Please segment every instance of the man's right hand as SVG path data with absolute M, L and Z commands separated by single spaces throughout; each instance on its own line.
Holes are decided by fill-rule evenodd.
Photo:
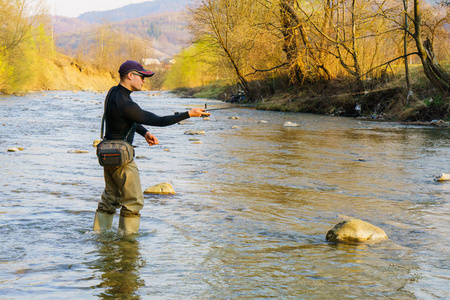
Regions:
M 211 114 L 207 112 L 206 113 L 204 108 L 194 108 L 189 111 L 189 116 L 192 117 L 197 117 L 208 116 Z

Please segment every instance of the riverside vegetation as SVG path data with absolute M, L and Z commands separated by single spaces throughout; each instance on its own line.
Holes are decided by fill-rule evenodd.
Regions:
M 329 114 L 344 116 L 363 116 L 380 119 L 415 121 L 448 120 L 450 112 L 449 37 L 449 1 L 440 1 L 433 5 L 416 1 L 385 1 L 381 2 L 363 1 L 301 1 L 297 0 L 255 1 L 194 0 L 187 10 L 187 24 L 191 37 L 191 45 L 183 50 L 175 57 L 176 63 L 167 71 L 158 71 L 154 80 L 147 84 L 147 89 L 170 89 L 183 95 L 234 101 L 233 95 L 240 93 L 244 95 L 239 102 L 255 106 L 260 109 Z M 0 18 L 6 26 L 0 35 L 0 92 L 13 93 L 35 90 L 105 90 L 117 82 L 116 71 L 103 69 L 92 62 L 144 58 L 142 42 L 118 48 L 130 50 L 115 53 L 106 51 L 117 34 L 117 27 L 104 24 L 97 26 L 99 38 L 95 38 L 89 48 L 91 52 L 89 62 L 60 54 L 54 48 L 47 9 L 29 0 L 1 1 Z

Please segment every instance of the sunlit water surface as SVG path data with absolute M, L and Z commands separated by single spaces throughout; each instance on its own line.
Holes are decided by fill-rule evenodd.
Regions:
M 2 299 L 255 299 L 269 298 L 290 299 L 450 299 L 449 206 L 450 183 L 433 182 L 434 176 L 444 172 L 450 173 L 450 131 L 446 129 L 402 126 L 396 123 L 383 123 L 315 115 L 260 111 L 244 108 L 214 111 L 210 121 L 194 118 L 188 124 L 149 129 L 159 138 L 160 145 L 149 148 L 142 137 L 136 135 L 137 157 L 143 189 L 161 182 L 170 182 L 178 194 L 169 196 L 145 195 L 140 234 L 126 238 L 117 233 L 118 215 L 113 222 L 114 230 L 100 234 L 92 233 L 94 213 L 104 185 L 102 168 L 98 165 L 92 142 L 99 137 L 104 94 L 60 92 L 0 98 L 0 294 Z M 339 245 L 326 243 L 326 232 L 347 216 L 360 218 L 382 228 L 391 239 L 377 245 Z M 216 101 L 177 98 L 172 95 L 137 92 L 131 95 L 142 107 L 160 115 L 166 115 L 192 107 L 220 107 L 227 105 Z M 206 135 L 192 136 L 183 133 L 188 130 L 204 130 Z M 285 121 L 297 122 L 299 127 L 283 127 Z M 10 147 L 25 147 L 21 152 L 6 152 Z M 72 150 L 88 150 L 89 153 L 70 153 Z M 199 138 L 202 144 L 194 143 L 191 138 Z

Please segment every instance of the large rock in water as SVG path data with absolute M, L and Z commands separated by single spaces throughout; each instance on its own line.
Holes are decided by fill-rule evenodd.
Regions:
M 351 243 L 371 243 L 378 242 L 384 240 L 388 238 L 384 231 L 380 228 L 369 223 L 358 219 L 349 219 L 351 220 L 346 220 L 339 223 L 329 230 L 326 236 L 326 240 L 330 242 Z
M 175 192 L 171 185 L 169 183 L 165 182 L 158 184 L 148 188 L 144 191 L 144 194 L 175 194 Z

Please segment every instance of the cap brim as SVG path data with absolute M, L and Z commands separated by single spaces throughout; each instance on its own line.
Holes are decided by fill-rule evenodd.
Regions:
M 136 71 L 145 77 L 150 77 L 154 75 L 154 72 L 148 70 L 145 70 L 141 71 Z

